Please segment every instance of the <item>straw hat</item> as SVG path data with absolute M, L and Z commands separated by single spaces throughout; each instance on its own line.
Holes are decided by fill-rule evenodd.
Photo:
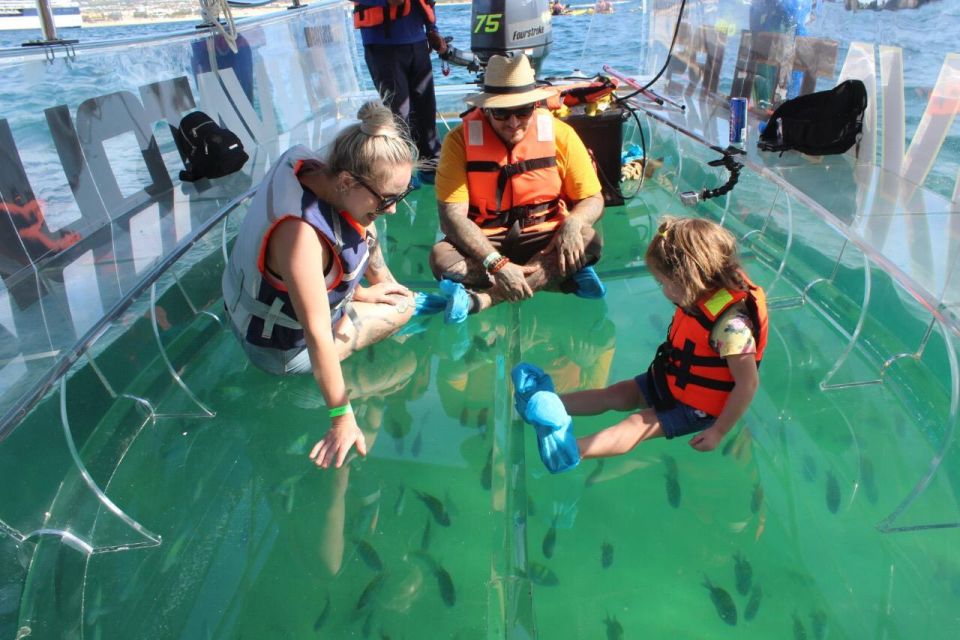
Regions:
M 534 103 L 554 95 L 555 91 L 549 88 L 537 88 L 534 71 L 525 55 L 520 54 L 512 57 L 497 55 L 490 56 L 484 75 L 483 92 L 469 95 L 465 100 L 468 105 L 484 108 L 507 108 L 523 106 Z

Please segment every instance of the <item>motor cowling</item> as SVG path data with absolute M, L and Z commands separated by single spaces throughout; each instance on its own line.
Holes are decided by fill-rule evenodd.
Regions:
M 549 0 L 474 0 L 472 8 L 471 37 L 471 50 L 485 64 L 489 57 L 495 54 L 506 55 L 516 52 L 526 54 L 537 73 L 548 53 L 552 42 L 551 17 Z

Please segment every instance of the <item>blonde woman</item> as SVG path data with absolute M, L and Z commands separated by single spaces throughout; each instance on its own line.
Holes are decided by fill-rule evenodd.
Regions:
M 232 327 L 251 362 L 270 373 L 281 375 L 312 372 L 329 409 L 330 428 L 309 454 L 318 467 L 341 466 L 352 446 L 363 456 L 368 448 L 352 410 L 340 363 L 346 357 L 397 332 L 414 314 L 419 298 L 394 278 L 384 261 L 373 223 L 381 216 L 396 214 L 398 203 L 411 192 L 411 174 L 417 161 L 417 151 L 403 125 L 382 102 L 369 102 L 358 111 L 359 122 L 341 131 L 325 160 L 301 145 L 288 150 L 267 173 L 250 205 L 223 275 L 224 299 Z M 359 284 L 364 277 L 369 286 Z

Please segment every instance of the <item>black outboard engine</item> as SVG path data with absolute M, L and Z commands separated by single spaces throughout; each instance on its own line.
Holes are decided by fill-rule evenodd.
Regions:
M 471 30 L 471 45 L 472 51 L 484 65 L 492 54 L 508 55 L 513 52 L 525 53 L 538 74 L 552 42 L 550 0 L 473 0 Z

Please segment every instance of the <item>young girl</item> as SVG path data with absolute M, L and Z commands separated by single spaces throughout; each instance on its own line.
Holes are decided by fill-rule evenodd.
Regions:
M 556 396 L 550 378 L 535 366 L 522 363 L 512 371 L 518 413 L 537 429 L 541 457 L 550 471 L 556 473 L 574 467 L 580 459 L 624 454 L 643 440 L 662 436 L 668 439 L 695 433 L 689 444 L 698 451 L 712 451 L 746 411 L 759 384 L 758 369 L 767 340 L 767 313 L 764 292 L 749 280 L 739 264 L 734 237 L 720 225 L 704 219 L 664 217 L 646 251 L 645 262 L 667 298 L 677 307 L 666 337 L 646 372 L 603 389 L 587 390 Z M 594 434 L 574 439 L 570 415 L 596 415 L 610 410 L 637 411 L 616 424 Z

